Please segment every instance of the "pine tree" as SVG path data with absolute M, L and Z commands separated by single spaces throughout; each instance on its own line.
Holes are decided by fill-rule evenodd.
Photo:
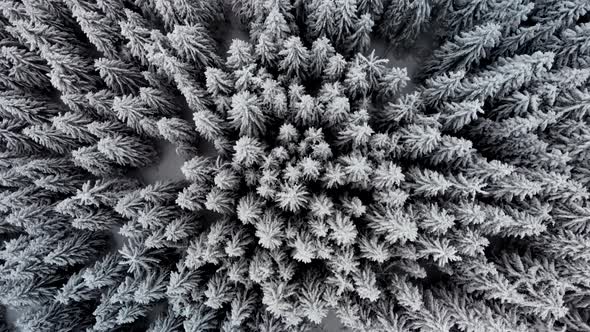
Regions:
M 367 74 L 364 67 L 357 58 L 351 65 L 346 72 L 345 77 L 344 83 L 350 95 L 356 98 L 362 97 L 366 96 L 368 92 L 370 87 L 370 83 L 368 80 Z
M 105 14 L 108 18 L 114 21 L 121 21 L 125 18 L 124 13 L 124 5 L 122 1 L 118 0 L 97 0 L 97 5 Z
M 349 53 L 357 52 L 362 53 L 366 52 L 369 47 L 370 43 L 370 34 L 373 28 L 374 22 L 369 14 L 363 14 L 356 22 L 353 33 L 347 38 L 346 44 L 347 49 Z
M 97 146 L 95 145 L 88 147 L 82 147 L 76 150 L 72 151 L 72 156 L 76 165 L 81 167 L 93 174 L 99 176 L 106 176 L 115 174 L 119 173 L 119 169 L 115 163 L 107 162 L 105 163 L 106 156 L 101 152 L 99 151 Z
M 63 305 L 55 302 L 41 307 L 35 310 L 27 310 L 25 315 L 18 318 L 16 323 L 19 328 L 28 332 L 37 331 L 45 329 L 50 330 L 69 330 L 81 327 L 90 327 L 93 321 L 89 317 L 91 314 L 88 309 L 77 305 Z
M 252 45 L 245 41 L 238 39 L 233 39 L 228 52 L 229 55 L 227 59 L 226 64 L 229 68 L 236 70 L 246 66 L 254 62 L 253 49 Z
M 174 331 L 182 328 L 182 320 L 174 315 L 174 313 L 169 310 L 169 311 L 159 315 L 150 325 L 148 332 L 157 332 Z
M 259 106 L 259 101 L 256 95 L 251 94 L 250 92 L 245 91 L 235 94 L 232 98 L 232 103 L 231 108 L 228 113 L 228 117 L 233 128 L 237 129 L 241 135 L 245 135 L 254 137 L 263 134 L 266 128 L 267 115 L 264 112 Z
M 175 202 L 182 208 L 187 210 L 194 211 L 199 211 L 204 209 L 205 197 L 207 193 L 207 189 L 203 187 L 201 183 L 193 183 L 178 194 L 178 196 Z
M 425 83 L 425 87 L 422 93 L 422 98 L 427 104 L 434 105 L 438 104 L 447 99 L 455 98 L 458 93 L 457 92 L 466 73 L 463 71 L 458 71 L 456 72 L 451 72 L 443 74 L 427 79 Z
M 310 61 L 309 70 L 313 77 L 320 78 L 328 62 L 330 57 L 334 56 L 335 52 L 334 48 L 331 44 L 328 38 L 322 37 L 315 40 L 312 45 L 310 53 Z
M 466 31 L 470 30 L 476 26 L 481 18 L 488 14 L 494 9 L 495 5 L 494 1 L 486 0 L 478 0 L 467 3 L 461 3 L 454 6 L 450 5 L 446 10 L 446 11 L 441 18 L 445 20 L 442 22 L 445 26 L 445 30 L 450 32 L 449 33 L 453 36 L 457 35 L 460 31 Z
M 335 31 L 333 39 L 337 45 L 343 45 L 343 44 L 347 37 L 351 35 L 354 30 L 355 26 L 356 15 L 357 9 L 357 0 L 335 0 L 335 11 L 333 12 L 334 22 L 334 29 Z
M 127 20 L 120 22 L 121 33 L 127 40 L 126 46 L 127 46 L 133 56 L 139 59 L 142 65 L 148 64 L 147 55 L 147 49 L 151 42 L 149 24 L 141 15 L 128 9 L 123 12 L 125 12 Z
M 259 222 L 256 223 L 256 237 L 258 237 L 258 243 L 263 247 L 271 250 L 280 247 L 282 243 L 283 233 L 284 233 L 282 224 L 283 220 L 280 216 L 273 212 L 269 212 L 263 214 Z
M 501 35 L 501 26 L 492 22 L 491 24 L 476 26 L 473 30 L 466 32 L 454 37 L 453 41 L 448 41 L 433 53 L 433 57 L 424 73 L 441 73 L 451 71 L 463 70 L 467 71 L 477 64 L 489 54 L 489 50 L 499 43 Z
M 154 162 L 154 158 L 157 156 L 156 152 L 152 146 L 144 143 L 137 138 L 132 136 L 115 136 L 111 137 L 102 138 L 97 144 L 98 151 L 102 153 L 105 157 L 119 165 L 123 166 L 140 167 L 149 165 Z
M 65 154 L 77 148 L 81 145 L 77 140 L 46 124 L 43 125 L 38 125 L 25 128 L 22 132 L 35 142 L 42 146 L 59 154 Z
M 381 32 L 383 36 L 393 43 L 400 45 L 404 44 L 411 45 L 415 42 L 418 35 L 424 31 L 426 25 L 430 19 L 431 11 L 431 6 L 429 2 L 425 0 L 418 0 L 414 1 L 404 0 L 391 2 L 387 7 L 383 15 L 383 23 L 381 26 Z
M 459 81 L 464 74 L 460 71 L 450 76 L 443 76 L 436 80 L 431 80 L 426 84 L 429 85 L 425 91 L 426 99 L 435 103 L 444 98 L 475 100 L 483 100 L 492 97 L 498 98 L 518 89 L 532 80 L 535 75 L 539 75 L 551 68 L 553 61 L 553 54 L 547 53 L 537 52 L 531 55 L 516 56 L 508 59 L 501 59 L 495 63 L 492 67 L 485 71 L 479 73 L 463 81 Z
M 588 41 L 590 34 L 590 24 L 586 23 L 581 25 L 576 26 L 572 29 L 568 29 L 562 32 L 560 38 L 553 37 L 547 48 L 551 51 L 555 53 L 555 65 L 559 67 L 568 66 L 576 68 L 580 68 L 587 62 L 590 55 L 588 51 Z
M 0 49 L 0 55 L 2 58 L 2 74 L 0 74 L 0 81 L 4 85 L 11 88 L 32 90 L 37 88 L 46 89 L 50 88 L 50 82 L 47 76 L 51 68 L 46 64 L 45 60 L 36 53 L 16 46 L 2 46 Z
M 130 64 L 122 61 L 103 58 L 96 60 L 94 66 L 98 70 L 101 77 L 110 89 L 112 89 L 115 93 L 122 94 L 137 92 L 140 87 L 146 84 L 145 80 L 137 68 L 135 68 Z
M 279 68 L 285 71 L 288 77 L 296 77 L 301 79 L 305 78 L 310 62 L 310 56 L 309 52 L 298 37 L 291 37 L 283 42 L 283 49 L 278 53 L 281 59 L 279 63 Z
M 41 125 L 48 121 L 51 117 L 56 115 L 59 110 L 58 105 L 51 103 L 49 99 L 37 95 L 15 92 L 17 91 L 5 91 L 0 96 L 2 103 L 0 110 L 3 118 L 14 120 L 22 121 L 28 124 L 35 125 Z
M 309 28 L 309 33 L 312 38 L 323 36 L 333 40 L 337 30 L 335 18 L 334 14 L 336 10 L 336 2 L 333 0 L 320 1 L 316 0 L 310 2 L 306 8 L 308 12 L 306 24 Z
M 250 290 L 244 289 L 240 289 L 237 293 L 234 299 L 232 300 L 231 305 L 230 313 L 229 317 L 230 325 L 234 327 L 238 327 L 240 326 L 254 315 L 254 307 L 258 301 L 258 297 L 256 292 Z
M 111 91 L 104 89 L 106 90 L 101 90 L 94 93 L 90 92 L 84 95 L 62 95 L 62 100 L 71 107 L 72 103 L 78 106 L 72 108 L 73 110 L 84 109 L 96 114 L 102 116 L 109 118 L 114 118 L 111 109 L 113 105 L 113 101 L 114 95 Z
M 58 130 L 82 142 L 91 144 L 96 143 L 96 137 L 85 127 L 92 122 L 92 118 L 88 117 L 81 113 L 68 112 L 54 117 L 52 119 L 53 126 Z
M 366 331 L 467 331 L 588 330 L 587 293 L 590 271 L 587 267 L 589 145 L 588 98 L 587 0 L 476 0 L 472 1 L 382 0 L 232 0 L 229 14 L 218 0 L 138 0 L 131 4 L 121 0 L 5 1 L 0 5 L 0 118 L 0 262 L 0 330 L 3 308 L 20 313 L 15 328 L 23 331 L 124 330 L 173 331 L 221 330 L 309 331 L 333 310 L 347 328 Z M 185 161 L 181 168 L 185 180 L 155 181 L 153 164 L 163 140 L 171 142 Z M 235 13 L 248 34 L 231 42 L 225 61 L 219 57 L 220 29 Z M 399 52 L 394 62 L 369 51 L 373 29 Z M 411 48 L 425 61 L 412 85 L 407 69 L 394 66 L 405 61 Z M 140 188 L 137 176 L 152 184 Z M 431 53 L 425 48 L 431 39 L 436 47 Z M 191 111 L 194 128 L 185 112 Z
M 212 161 L 205 157 L 197 156 L 192 159 L 184 163 L 181 169 L 186 178 L 191 181 L 201 184 L 201 185 L 207 183 L 212 178 L 211 173 L 213 169 Z
M 411 79 L 408 76 L 407 70 L 405 68 L 401 69 L 402 68 L 393 67 L 380 77 L 379 88 L 379 93 L 381 98 L 386 99 L 390 99 L 394 96 L 398 94 L 401 90 L 407 86 L 407 82 Z
M 177 101 L 175 101 L 175 96 L 171 92 L 164 88 L 140 87 L 139 90 L 139 99 L 149 107 L 151 111 L 158 115 L 167 116 L 171 116 L 179 114 L 179 106 Z
M 160 133 L 164 138 L 172 143 L 179 144 L 185 143 L 194 144 L 197 139 L 196 134 L 193 127 L 186 121 L 182 119 L 178 118 L 161 118 L 157 123 L 158 129 Z
M 444 130 L 458 131 L 478 118 L 479 114 L 484 112 L 482 109 L 482 103 L 476 101 L 474 102 L 469 102 L 453 103 L 455 102 L 444 103 L 441 118 Z
M 323 76 L 324 80 L 334 81 L 338 81 L 342 76 L 345 70 L 347 63 L 343 56 L 338 53 L 328 59 L 328 62 L 323 72 Z
M 92 260 L 97 253 L 99 253 L 102 248 L 105 244 L 105 237 L 89 232 L 86 233 L 78 232 L 76 238 L 66 238 L 58 242 L 54 249 L 49 252 L 44 258 L 44 262 L 54 265 L 61 266 L 72 266 L 86 263 Z
M 206 82 L 207 91 L 215 96 L 228 95 L 233 91 L 231 79 L 227 73 L 220 69 L 212 67 L 207 67 L 205 72 Z
M 117 46 L 122 39 L 116 26 L 114 21 L 103 14 L 100 11 L 96 6 L 85 3 L 86 8 L 79 4 L 71 5 L 73 15 L 89 40 L 98 50 L 110 58 L 117 58 L 116 52 Z
M 184 60 L 194 63 L 195 65 L 204 67 L 218 65 L 220 62 L 216 54 L 214 41 L 209 36 L 207 29 L 203 26 L 199 24 L 193 24 L 191 25 L 175 25 L 173 32 L 167 35 L 172 46 Z
M 418 228 L 416 224 L 406 212 L 399 210 L 390 208 L 375 206 L 371 210 L 367 217 L 368 222 L 368 226 L 378 234 L 383 235 L 385 239 L 388 243 L 394 244 L 398 242 L 402 244 L 408 241 L 414 241 L 417 237 Z
M 218 115 L 208 110 L 201 110 L 203 111 L 198 111 L 193 114 L 193 119 L 195 123 L 195 128 L 198 133 L 204 138 L 210 141 L 213 141 L 218 138 L 223 136 L 224 133 L 227 129 L 224 123 L 222 118 Z
M 384 8 L 384 4 L 382 0 L 359 0 L 357 6 L 358 11 L 361 13 L 366 14 L 370 14 L 372 18 L 374 21 L 379 18 L 383 12 Z
M 303 186 L 298 184 L 299 185 L 282 185 L 280 190 L 277 194 L 276 199 L 278 203 L 280 208 L 287 211 L 295 212 L 302 208 L 309 200 L 308 196 L 309 194 Z
M 349 245 L 353 243 L 357 235 L 357 231 L 355 226 L 349 217 L 338 212 L 337 211 L 333 217 L 329 218 L 328 223 L 332 232 L 329 236 L 340 246 L 344 246 Z
M 149 134 L 149 128 L 145 128 L 142 124 L 142 120 L 146 119 L 148 116 L 153 115 L 153 110 L 138 97 L 127 95 L 129 96 L 117 97 L 114 98 L 111 112 L 115 112 L 117 118 L 128 125 L 131 128 L 141 134 Z
M 255 53 L 259 61 L 266 67 L 271 68 L 276 68 L 278 61 L 278 55 L 279 47 L 278 43 L 273 41 L 266 33 L 262 33 L 259 37 L 257 42 L 255 46 Z

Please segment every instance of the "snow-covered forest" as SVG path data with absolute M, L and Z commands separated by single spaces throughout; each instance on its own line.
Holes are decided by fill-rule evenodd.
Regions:
M 377 332 L 527 332 L 590 332 L 590 0 L 0 0 L 0 331 L 53 332 L 206 332 L 356 331 Z

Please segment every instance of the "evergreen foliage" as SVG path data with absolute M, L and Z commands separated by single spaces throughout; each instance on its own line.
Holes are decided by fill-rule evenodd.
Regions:
M 135 0 L 0 0 L 0 331 L 306 331 L 321 324 L 332 311 L 346 328 L 358 331 L 590 331 L 590 161 L 590 22 L 590 3 L 585 0 L 388 0 Z M 141 181 L 143 169 L 157 165 L 163 147 L 171 144 L 182 161 L 181 180 Z M 413 56 L 419 71 L 393 66 L 376 45 L 384 43 L 401 56 Z M 222 42 L 235 15 L 248 37 Z

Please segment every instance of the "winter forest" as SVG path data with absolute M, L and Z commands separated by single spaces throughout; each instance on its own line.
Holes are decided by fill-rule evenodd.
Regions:
M 0 0 L 0 331 L 51 332 L 206 332 L 358 331 L 377 332 L 590 332 L 590 0 Z M 165 176 L 158 170 L 165 163 L 177 176 Z

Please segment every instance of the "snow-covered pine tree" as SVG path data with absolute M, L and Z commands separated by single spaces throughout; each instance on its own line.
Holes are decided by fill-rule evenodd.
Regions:
M 0 246 L 0 330 L 4 308 L 21 316 L 9 322 L 22 331 L 124 330 L 171 331 L 303 331 L 321 323 L 332 312 L 350 329 L 364 331 L 588 331 L 588 275 L 588 137 L 588 0 L 524 0 L 425 1 L 335 0 L 324 1 L 232 0 L 226 8 L 220 1 L 22 0 L 2 0 L 0 4 Z M 180 170 L 187 180 L 141 184 L 134 178 L 156 161 L 161 139 L 171 142 L 185 161 Z M 233 13 L 239 18 L 244 34 L 225 44 Z M 415 61 L 420 73 L 390 65 Z

